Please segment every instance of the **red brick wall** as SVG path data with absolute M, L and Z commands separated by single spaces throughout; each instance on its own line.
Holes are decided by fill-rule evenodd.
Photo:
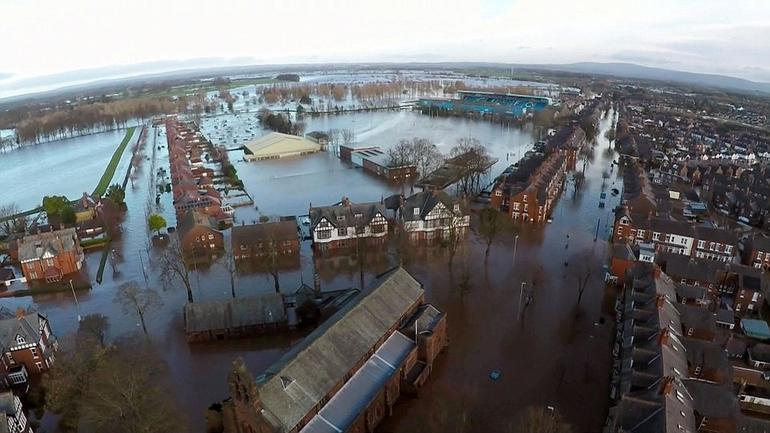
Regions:
M 77 264 L 77 255 L 75 251 L 66 251 L 51 259 L 53 262 L 53 266 L 61 270 L 63 275 L 73 273 L 78 271 Z M 45 270 L 48 266 L 47 263 L 47 259 L 23 263 L 22 264 L 22 271 L 25 277 L 29 280 L 45 280 Z M 36 278 L 31 277 L 34 271 L 36 274 Z

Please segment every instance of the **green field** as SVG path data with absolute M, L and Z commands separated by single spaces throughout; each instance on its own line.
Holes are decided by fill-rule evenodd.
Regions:
M 124 152 L 124 151 L 132 137 L 136 127 L 130 127 L 126 132 L 126 134 L 118 147 L 115 151 L 93 193 L 93 197 L 100 197 L 105 193 L 111 182 L 118 165 Z

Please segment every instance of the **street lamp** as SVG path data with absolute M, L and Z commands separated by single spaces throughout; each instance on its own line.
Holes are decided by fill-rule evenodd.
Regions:
M 523 291 L 524 287 L 526 284 L 526 282 L 521 282 L 520 289 L 520 294 L 518 306 L 518 315 L 520 321 L 521 319 L 522 310 L 523 296 Z
M 72 279 L 70 279 L 69 282 L 74 299 L 76 303 L 77 315 L 78 322 L 82 322 L 82 317 L 81 317 L 79 304 L 74 288 Z
M 514 247 L 513 254 L 513 260 L 512 265 L 515 265 L 516 256 L 518 239 L 519 239 L 519 235 L 517 234 L 515 237 Z

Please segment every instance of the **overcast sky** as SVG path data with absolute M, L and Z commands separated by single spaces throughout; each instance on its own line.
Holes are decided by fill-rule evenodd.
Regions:
M 0 0 L 0 36 L 3 42 L 0 54 L 0 96 L 32 89 L 43 81 L 29 79 L 64 72 L 121 65 L 142 64 L 127 73 L 173 68 L 168 61 L 191 61 L 181 66 L 323 62 L 434 61 L 483 61 L 521 63 L 566 63 L 582 61 L 624 62 L 689 71 L 717 73 L 770 82 L 770 1 L 726 0 L 506 0 L 349 0 L 214 1 L 208 0 Z M 80 76 L 91 79 L 110 74 L 111 68 Z M 77 82 L 77 73 L 55 78 L 61 81 Z

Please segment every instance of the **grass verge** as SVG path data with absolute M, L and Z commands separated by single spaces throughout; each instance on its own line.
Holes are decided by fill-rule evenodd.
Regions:
M 114 153 L 93 193 L 93 196 L 100 197 L 105 193 L 111 182 L 124 151 L 132 137 L 136 127 L 129 127 L 122 141 Z

